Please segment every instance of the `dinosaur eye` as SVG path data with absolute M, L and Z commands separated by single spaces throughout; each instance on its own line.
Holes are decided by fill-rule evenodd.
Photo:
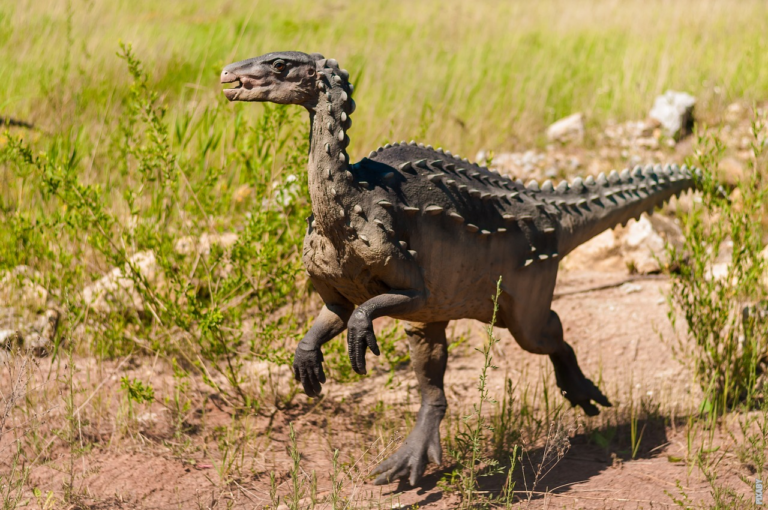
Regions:
M 277 71 L 281 72 L 285 70 L 286 66 L 285 62 L 282 60 L 277 60 L 273 62 L 272 67 Z

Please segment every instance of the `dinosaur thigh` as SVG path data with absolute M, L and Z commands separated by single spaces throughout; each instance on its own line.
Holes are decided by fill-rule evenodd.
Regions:
M 499 304 L 498 316 L 522 348 L 533 353 L 546 354 L 558 349 L 562 340 L 562 332 L 556 315 L 550 309 L 555 286 L 558 266 L 556 260 L 547 263 L 515 270 L 503 279 Z

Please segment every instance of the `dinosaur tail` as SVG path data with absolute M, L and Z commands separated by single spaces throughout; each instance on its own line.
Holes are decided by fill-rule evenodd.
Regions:
M 672 165 L 664 167 L 658 165 L 644 168 L 638 166 L 633 171 L 625 170 L 620 174 L 614 171 L 607 177 L 602 173 L 596 180 L 589 176 L 585 181 L 577 177 L 570 186 L 564 182 L 552 191 L 556 197 L 555 202 L 564 213 L 561 220 L 562 231 L 559 237 L 558 250 L 562 257 L 601 232 L 620 224 L 624 225 L 632 218 L 638 219 L 643 212 L 653 213 L 654 208 L 661 206 L 674 195 L 678 196 L 683 192 L 695 187 L 696 176 L 700 175 L 700 171 Z

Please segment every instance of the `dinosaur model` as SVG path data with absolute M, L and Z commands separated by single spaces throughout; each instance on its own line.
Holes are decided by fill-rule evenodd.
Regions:
M 346 152 L 355 104 L 348 72 L 320 54 L 277 52 L 230 64 L 221 73 L 221 83 L 234 85 L 222 91 L 230 101 L 262 101 L 305 106 L 311 123 L 308 176 L 312 210 L 303 247 L 303 260 L 311 280 L 325 304 L 309 332 L 299 343 L 294 357 L 294 374 L 310 397 L 318 396 L 325 379 L 321 346 L 347 329 L 351 367 L 359 374 L 366 374 L 365 349 L 380 355 L 371 321 L 385 315 L 405 321 L 412 363 L 418 381 L 422 400 L 415 427 L 398 450 L 375 469 L 377 485 L 406 477 L 413 486 L 423 474 L 428 461 L 441 463 L 439 426 L 447 407 L 443 384 L 447 358 L 446 326 L 450 320 L 469 318 L 490 323 L 497 280 L 502 277 L 496 326 L 508 328 L 521 347 L 529 352 L 550 355 L 557 383 L 567 400 L 591 416 L 600 413 L 594 404 L 611 405 L 598 388 L 582 373 L 572 348 L 564 340 L 560 317 L 550 309 L 560 258 L 599 233 L 641 215 L 693 186 L 694 174 L 684 166 L 648 167 L 553 184 L 512 180 L 445 151 L 412 142 L 387 144 L 352 165 Z

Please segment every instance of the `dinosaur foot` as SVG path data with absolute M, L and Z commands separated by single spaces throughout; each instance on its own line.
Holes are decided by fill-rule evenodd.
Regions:
M 569 345 L 565 343 L 566 349 L 561 353 L 550 355 L 554 366 L 557 384 L 562 391 L 565 398 L 574 406 L 580 406 L 588 416 L 596 416 L 601 411 L 591 402 L 593 401 L 602 406 L 611 407 L 612 405 L 595 384 L 583 374 L 578 364 L 575 354 Z
M 422 423 L 417 424 L 416 428 L 409 435 L 401 447 L 392 455 L 375 468 L 372 474 L 379 475 L 374 481 L 374 485 L 384 485 L 400 479 L 408 479 L 411 486 L 415 486 L 424 473 L 428 462 L 432 462 L 439 465 L 441 461 L 442 453 L 439 434 L 439 427 L 440 419 L 429 425 L 432 420 L 426 420 Z

